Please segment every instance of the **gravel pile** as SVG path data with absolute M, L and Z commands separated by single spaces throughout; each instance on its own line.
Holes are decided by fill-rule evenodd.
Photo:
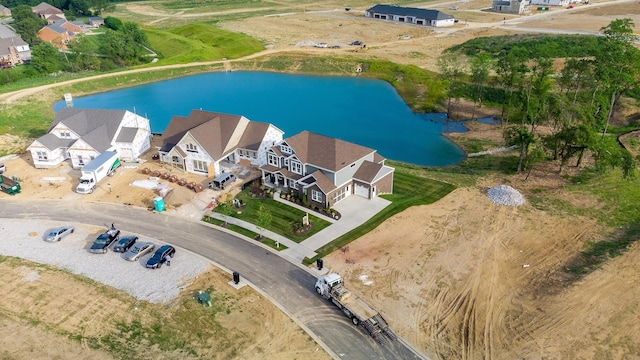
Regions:
M 487 195 L 491 201 L 495 203 L 500 205 L 513 206 L 520 206 L 525 204 L 525 198 L 520 192 L 513 188 L 507 185 L 499 185 L 488 189 Z
M 154 303 L 168 302 L 179 296 L 181 289 L 188 285 L 189 281 L 209 268 L 210 264 L 207 260 L 178 248 L 169 268 L 165 265 L 155 270 L 145 268 L 146 262 L 152 254 L 146 255 L 136 262 L 130 262 L 123 259 L 121 254 L 110 251 L 105 254 L 93 254 L 86 252 L 99 232 L 107 229 L 77 224 L 69 224 L 75 226 L 75 231 L 58 242 L 50 243 L 43 240 L 46 229 L 68 224 L 63 224 L 51 221 L 36 221 L 9 219 L 0 219 L 0 254 L 17 257 L 40 263 L 49 264 L 92 279 L 126 292 L 139 300 L 144 300 Z M 153 241 L 156 245 L 156 249 L 163 245 L 155 239 L 139 236 L 139 241 Z M 136 235 L 123 228 L 121 235 Z

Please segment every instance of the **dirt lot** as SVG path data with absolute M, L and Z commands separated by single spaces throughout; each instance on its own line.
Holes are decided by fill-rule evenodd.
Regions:
M 588 211 L 597 211 L 599 205 L 596 199 L 563 191 L 564 180 L 553 172 L 535 172 L 526 182 L 519 176 L 484 179 L 477 187 L 458 189 L 435 204 L 411 208 L 393 217 L 372 232 L 325 259 L 325 265 L 346 276 L 348 286 L 366 298 L 385 315 L 394 330 L 430 357 L 448 359 L 543 359 L 639 358 L 640 354 L 640 316 L 637 311 L 640 293 L 636 285 L 640 280 L 640 248 L 636 245 L 625 255 L 612 260 L 598 270 L 571 285 L 562 270 L 589 241 L 602 239 L 606 230 L 590 219 L 538 210 L 528 203 L 518 208 L 494 205 L 485 195 L 486 188 L 506 183 L 528 196 L 535 189 L 541 189 Z M 451 29 L 435 30 L 369 21 L 354 12 L 302 13 L 225 22 L 220 25 L 227 29 L 246 33 L 264 40 L 271 50 L 286 50 L 305 40 L 343 45 L 356 39 L 368 43 L 368 52 L 356 54 L 348 45 L 338 49 L 303 49 L 331 53 L 345 52 L 357 56 L 373 56 L 436 70 L 436 57 L 446 48 L 474 37 L 514 33 L 517 27 L 596 31 L 616 17 L 631 17 L 640 25 L 640 9 L 635 2 L 619 1 L 613 6 L 603 6 L 604 1 L 592 1 L 592 5 L 579 5 L 575 10 L 555 9 L 542 16 L 506 16 L 507 23 L 502 27 L 503 16 L 480 11 L 489 5 L 486 1 L 459 2 L 460 9 L 453 13 L 461 22 Z M 112 194 L 103 188 L 89 197 L 73 194 L 74 173 L 64 167 L 50 173 L 30 168 L 28 156 L 8 162 L 9 170 L 23 178 L 25 192 L 18 196 L 100 201 L 115 201 L 147 206 L 155 194 L 151 191 L 127 186 L 132 180 L 145 177 L 134 169 L 122 169 L 112 180 Z M 72 341 L 51 336 L 42 340 L 37 332 L 14 316 L 5 321 L 4 333 L 23 333 L 25 339 L 37 337 L 51 348 L 51 357 L 74 353 Z M 182 188 L 174 191 L 175 199 L 167 199 L 171 208 L 195 200 L 195 194 Z M 499 141 L 500 132 L 483 126 L 461 136 L 485 137 Z M 129 9 L 150 17 L 149 23 L 162 21 L 166 13 L 151 14 L 149 9 L 139 6 Z M 54 289 L 65 287 L 70 279 L 50 278 Z M 283 329 L 284 336 L 300 332 L 275 323 L 268 329 Z M 280 312 L 263 303 L 262 311 L 268 317 L 275 317 Z M 288 359 L 280 350 L 266 346 L 262 355 L 279 354 Z M 65 177 L 61 184 L 42 179 L 47 177 Z M 4 143 L 16 147 L 15 139 L 5 138 Z M 434 7 L 447 12 L 449 2 Z M 26 341 L 23 354 L 34 350 Z M 78 314 L 73 320 L 79 324 L 86 320 Z M 87 353 L 86 357 L 100 358 L 100 354 Z

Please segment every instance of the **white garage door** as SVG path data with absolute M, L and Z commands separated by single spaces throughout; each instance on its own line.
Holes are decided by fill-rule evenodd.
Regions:
M 363 186 L 358 184 L 355 184 L 355 188 L 354 188 L 356 196 L 357 195 L 368 199 L 369 197 L 369 189 L 367 186 Z

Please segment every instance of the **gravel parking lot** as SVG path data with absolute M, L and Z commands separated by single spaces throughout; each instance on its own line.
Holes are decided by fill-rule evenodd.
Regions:
M 153 254 L 146 255 L 136 262 L 130 262 L 123 259 L 122 254 L 111 251 L 115 243 L 111 244 L 106 254 L 91 254 L 86 251 L 97 235 L 107 229 L 81 224 L 65 224 L 53 221 L 0 219 L 0 254 L 17 257 L 44 264 L 49 264 L 92 279 L 126 292 L 138 299 L 156 303 L 167 302 L 177 297 L 182 289 L 195 277 L 207 270 L 210 264 L 207 260 L 178 248 L 170 266 L 163 266 L 158 270 L 145 269 L 146 260 Z M 48 229 L 63 225 L 75 225 L 75 232 L 65 237 L 59 242 L 50 243 L 43 240 L 43 236 Z M 139 241 L 153 241 L 157 248 L 165 244 L 156 240 L 133 233 L 126 229 L 121 229 L 121 235 L 139 235 Z

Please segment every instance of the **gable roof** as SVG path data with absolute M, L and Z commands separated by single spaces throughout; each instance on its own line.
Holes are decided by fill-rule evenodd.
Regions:
M 354 179 L 360 180 L 369 183 L 371 183 L 384 165 L 368 161 L 364 161 L 360 166 L 353 176 Z
M 65 139 L 59 138 L 52 134 L 46 134 L 35 140 L 50 150 L 54 150 L 58 148 L 68 148 L 77 140 L 73 139 Z
M 63 124 L 79 136 L 84 141 L 95 149 L 96 151 L 103 152 L 111 147 L 111 143 L 127 111 L 125 110 L 104 110 L 92 109 L 70 108 L 62 108 L 54 120 L 49 130 L 49 133 L 57 124 Z
M 10 47 L 15 49 L 16 46 L 21 46 L 28 45 L 22 38 L 18 36 L 19 37 L 5 38 L 0 38 L 0 56 L 4 56 L 11 55 Z
M 304 131 L 284 140 L 284 142 L 293 149 L 297 158 L 305 164 L 311 164 L 315 166 L 335 172 L 345 167 L 349 166 L 354 162 L 375 151 L 375 150 L 356 144 L 314 133 L 308 131 Z
M 11 11 L 10 9 L 6 7 L 1 4 L 0 5 L 0 15 L 6 15 L 11 16 Z
M 301 181 L 309 186 L 315 184 L 322 190 L 325 195 L 333 191 L 337 188 L 329 178 L 320 170 L 317 170 L 311 174 L 305 179 Z
M 10 28 L 5 25 L 1 24 L 0 25 L 0 38 L 9 38 L 17 36 L 15 32 Z
M 59 25 L 53 24 L 52 25 L 48 25 L 39 30 L 38 32 L 48 29 L 54 32 L 62 35 L 68 32 L 69 31 Z
M 212 158 L 219 159 L 238 148 L 243 148 L 257 151 L 270 125 L 271 124 L 251 121 L 242 116 L 198 110 L 193 110 L 188 117 L 174 116 L 163 134 L 163 144 L 161 151 L 168 152 L 188 133 L 197 141 Z
M 41 2 L 41 3 L 33 7 L 32 6 L 32 11 L 38 15 L 45 14 L 63 14 L 63 12 L 59 9 L 45 2 Z
M 134 141 L 135 137 L 139 130 L 138 128 L 132 127 L 122 127 L 115 141 L 117 142 L 124 143 L 131 143 Z
M 454 16 L 443 13 L 438 10 L 423 9 L 419 8 L 405 7 L 379 4 L 367 9 L 368 12 L 387 14 L 392 15 L 405 16 L 409 16 L 429 20 L 440 20 L 453 19 Z

